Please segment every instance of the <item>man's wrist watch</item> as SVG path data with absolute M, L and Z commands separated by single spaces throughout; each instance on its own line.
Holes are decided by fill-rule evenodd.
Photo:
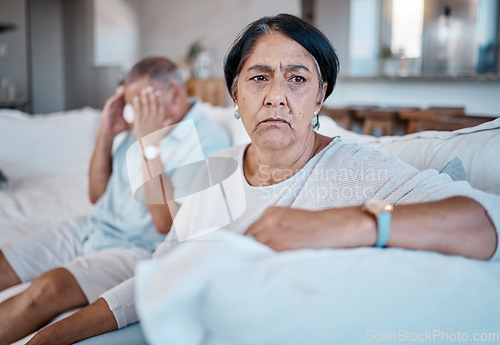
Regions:
M 149 145 L 145 147 L 144 150 L 143 154 L 145 159 L 149 160 L 153 160 L 157 158 L 159 156 L 160 152 L 160 148 L 159 146 Z
M 394 209 L 393 205 L 381 200 L 371 199 L 365 203 L 362 207 L 363 211 L 375 216 L 377 223 L 377 240 L 375 246 L 378 247 L 384 247 L 388 242 L 390 233 L 391 213 Z

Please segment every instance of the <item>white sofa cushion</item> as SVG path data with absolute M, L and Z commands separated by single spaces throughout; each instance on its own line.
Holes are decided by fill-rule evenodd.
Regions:
M 237 145 L 250 142 L 250 139 L 243 125 L 241 120 L 237 120 L 234 116 L 235 109 L 231 107 L 226 107 L 214 106 L 209 103 L 202 103 L 202 110 L 205 115 L 211 120 L 216 122 L 225 128 L 231 136 L 232 142 L 233 145 Z
M 9 143 L 0 149 L 0 168 L 9 180 L 17 180 L 30 177 L 48 175 L 52 176 L 86 174 L 89 164 L 94 145 L 99 122 L 100 111 L 86 107 L 86 108 L 42 115 L 30 115 L 17 111 L 0 109 L 0 137 L 4 143 Z
M 374 142 L 368 142 L 368 144 L 376 147 L 386 153 L 398 157 L 420 170 L 433 169 L 439 171 L 456 156 L 461 160 L 465 169 L 467 181 L 475 188 L 491 193 L 500 194 L 500 118 L 480 125 L 451 132 L 435 131 L 425 131 L 399 137 L 388 137 L 378 139 Z
M 320 133 L 329 136 L 341 136 L 347 139 L 374 147 L 386 153 L 399 158 L 420 170 L 431 169 L 440 171 L 452 160 L 457 157 L 461 160 L 465 170 L 467 181 L 475 188 L 491 193 L 500 194 L 500 118 L 482 124 L 474 127 L 457 130 L 452 132 L 446 131 L 426 131 L 400 136 L 377 137 L 359 134 L 349 131 L 336 124 L 333 120 L 325 116 L 320 116 Z

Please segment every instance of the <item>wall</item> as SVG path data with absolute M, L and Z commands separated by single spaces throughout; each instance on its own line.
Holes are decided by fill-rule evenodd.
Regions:
M 500 82 L 425 82 L 421 81 L 409 82 L 400 81 L 391 83 L 387 81 L 375 80 L 349 80 L 345 78 L 339 81 L 335 90 L 325 104 L 333 107 L 354 104 L 403 105 L 415 105 L 423 107 L 430 105 L 465 106 L 467 114 L 475 115 L 500 116 Z M 349 21 L 345 18 L 349 18 L 349 0 L 316 0 L 316 25 L 321 28 L 327 37 L 333 42 L 341 61 L 341 71 L 348 72 L 345 66 L 348 60 L 347 51 L 349 36 Z
M 332 43 L 336 51 L 340 61 L 340 75 L 347 75 L 349 70 L 349 58 L 348 54 L 349 50 L 349 35 L 350 19 L 348 14 L 350 11 L 350 0 L 315 0 L 315 25 L 324 33 L 325 33 Z
M 276 14 L 284 12 L 301 16 L 301 0 L 213 0 L 209 1 L 199 0 L 188 0 L 172 3 L 159 0 L 144 1 L 139 11 L 140 25 L 140 51 L 143 56 L 160 54 L 168 56 L 178 63 L 182 63 L 183 56 L 187 53 L 189 45 L 200 39 L 205 39 L 208 44 L 214 64 L 213 75 L 222 76 L 223 59 L 227 51 L 239 32 L 252 21 L 262 16 Z
M 135 11 L 139 30 L 139 58 L 151 55 L 164 55 L 179 63 L 187 51 L 190 44 L 198 39 L 207 39 L 214 62 L 213 76 L 222 76 L 222 61 L 226 52 L 238 33 L 251 21 L 261 16 L 283 12 L 301 15 L 301 0 L 278 0 L 271 2 L 264 0 L 216 0 L 208 2 L 201 0 L 189 0 L 174 3 L 161 0 L 121 0 L 122 5 Z M 86 106 L 102 108 L 106 100 L 115 90 L 119 80 L 123 77 L 133 63 L 117 62 L 115 66 L 109 65 L 95 66 L 94 17 L 94 2 L 103 0 L 78 0 L 67 1 L 61 0 L 63 5 L 63 15 L 65 63 L 66 108 L 71 109 Z
M 97 106 L 96 102 L 97 96 L 95 90 L 96 86 L 95 79 L 95 74 L 92 68 L 92 53 L 91 42 L 92 28 L 91 24 L 92 14 L 92 4 L 90 0 L 81 0 L 77 1 L 63 1 L 63 13 L 64 41 L 65 45 L 64 50 L 65 67 L 66 103 L 67 109 L 72 109 L 84 106 Z
M 250 21 L 262 15 L 283 12 L 301 14 L 300 0 L 215 0 L 208 2 L 201 0 L 188 0 L 181 2 L 168 2 L 161 0 L 121 0 L 137 12 L 139 29 L 140 57 L 155 54 L 168 55 L 177 62 L 186 54 L 189 44 L 201 38 L 207 39 L 215 62 L 214 75 L 222 77 L 222 63 L 224 56 L 237 34 Z M 37 91 L 34 95 L 38 109 L 63 110 L 91 106 L 100 109 L 114 90 L 118 81 L 130 66 L 111 66 L 95 67 L 93 59 L 93 1 L 107 0 L 44 0 L 43 3 L 60 2 L 62 19 L 56 19 L 55 13 L 59 11 L 57 5 L 51 3 L 56 12 L 48 13 L 52 21 L 49 31 L 56 35 L 51 46 L 57 48 L 60 35 L 55 34 L 57 26 L 62 25 L 63 64 L 58 58 L 58 48 L 51 52 L 41 51 L 51 56 L 40 55 L 45 61 L 33 61 L 34 75 L 34 86 Z M 385 104 L 413 104 L 423 106 L 428 104 L 465 105 L 468 112 L 479 115 L 498 115 L 500 111 L 500 83 L 472 83 L 458 82 L 452 83 L 359 81 L 343 79 L 339 81 L 338 86 L 326 105 L 338 105 L 370 103 Z M 0 77 L 8 73 L 10 78 L 16 81 L 18 92 L 27 94 L 28 90 L 28 77 L 25 23 L 25 2 L 17 0 L 0 0 L 0 21 L 10 21 L 14 18 L 19 27 L 17 31 L 0 36 L 0 43 L 8 40 L 9 47 L 7 58 L 0 58 Z M 341 61 L 341 75 L 348 71 L 349 23 L 349 0 L 315 0 L 315 11 L 316 24 L 333 42 Z M 55 75 L 44 74 L 48 62 L 53 62 L 49 70 L 57 71 Z M 51 77 L 54 82 L 48 83 L 39 82 Z M 54 69 L 57 65 L 62 71 Z
M 93 16 L 93 0 L 75 0 L 69 1 L 61 0 L 63 5 L 63 14 L 65 65 L 66 103 L 66 109 L 73 109 L 88 106 L 95 108 L 102 108 L 107 98 L 111 96 L 115 90 L 123 74 L 120 66 L 108 66 L 96 67 L 94 63 Z
M 32 99 L 32 109 L 33 113 L 46 113 L 58 111 L 66 108 L 65 91 L 63 30 L 62 11 L 62 5 L 60 0 L 33 0 L 29 2 L 29 15 L 31 43 Z
M 137 60 L 138 50 L 138 38 L 139 34 L 137 13 L 135 5 L 122 0 L 95 0 L 93 3 L 93 57 L 94 65 L 99 66 L 131 66 Z
M 27 43 L 26 6 L 25 1 L 17 0 L 0 0 L 0 22 L 7 23 L 11 23 L 17 26 L 16 31 L 9 31 L 0 35 L 0 44 L 6 46 L 7 50 L 6 55 L 0 58 L 0 79 L 7 78 L 14 83 L 18 97 L 28 98 L 29 89 L 28 56 Z

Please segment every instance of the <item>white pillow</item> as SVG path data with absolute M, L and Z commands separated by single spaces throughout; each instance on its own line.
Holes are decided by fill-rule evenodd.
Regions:
M 34 176 L 51 175 L 65 175 L 86 174 L 95 142 L 95 137 L 99 123 L 100 110 L 85 107 L 81 109 L 47 114 L 30 115 L 21 112 L 4 109 L 0 109 L 0 137 L 3 143 L 0 153 L 0 169 L 9 180 L 17 180 Z
M 148 343 L 155 345 L 171 344 L 196 345 L 203 344 L 274 345 L 386 343 L 372 338 L 373 333 L 407 331 L 414 333 L 437 330 L 448 333 L 469 332 L 470 338 L 474 332 L 497 332 L 500 303 L 500 268 L 498 264 L 429 252 L 387 248 L 326 249 L 316 250 L 307 249 L 277 252 L 248 237 L 222 230 L 207 235 L 201 240 L 183 242 L 166 255 L 139 264 L 136 271 L 136 308 Z M 411 337 L 400 343 L 412 343 Z

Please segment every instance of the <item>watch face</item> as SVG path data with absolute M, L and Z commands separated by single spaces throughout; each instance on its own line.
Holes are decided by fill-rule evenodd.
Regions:
M 374 214 L 378 214 L 384 212 L 392 212 L 393 210 L 393 205 L 390 204 L 384 201 L 375 199 L 370 199 L 365 205 L 366 209 L 370 212 Z
M 144 155 L 148 160 L 152 160 L 155 159 L 158 155 L 158 151 L 157 147 L 150 145 L 149 145 L 145 147 L 144 151 Z

